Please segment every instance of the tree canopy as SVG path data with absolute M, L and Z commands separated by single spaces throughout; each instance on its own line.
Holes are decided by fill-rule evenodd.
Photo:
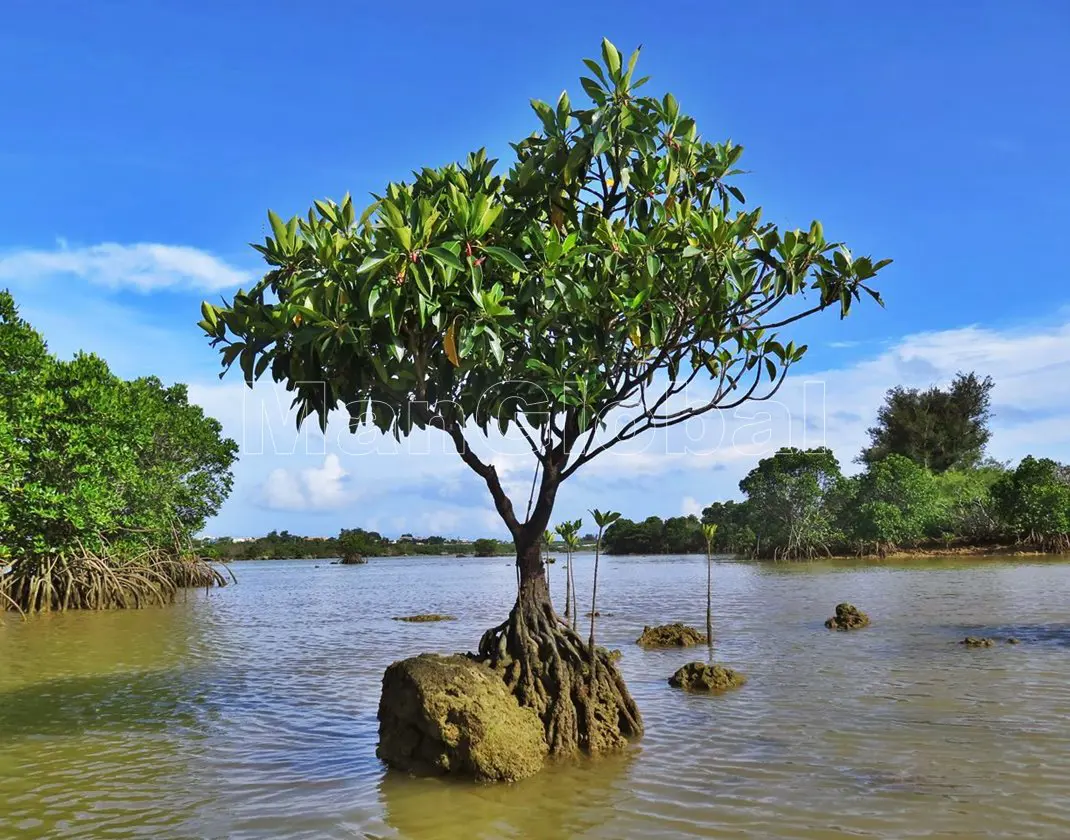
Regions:
M 111 560 L 149 550 L 184 545 L 218 509 L 230 491 L 236 444 L 223 436 L 220 424 L 189 403 L 184 385 L 165 386 L 154 377 L 126 381 L 113 374 L 101 358 L 81 352 L 69 361 L 52 356 L 42 338 L 20 315 L 10 294 L 0 291 L 0 559 L 13 563 L 14 573 L 0 577 L 4 590 L 31 578 L 43 581 L 30 602 L 15 601 L 32 609 L 53 607 L 46 595 L 54 578 L 72 585 L 71 558 L 91 554 Z M 78 606 L 85 591 L 70 592 L 59 605 Z M 124 600 L 121 591 L 112 598 L 85 604 L 108 607 Z M 26 587 L 19 598 L 32 595 Z
M 531 522 L 540 535 L 548 520 L 555 485 L 603 450 L 645 432 L 772 393 L 806 349 L 781 336 L 782 328 L 827 308 L 844 315 L 863 292 L 880 299 L 869 283 L 888 261 L 853 256 L 846 247 L 826 238 L 820 222 L 786 232 L 763 220 L 761 208 L 748 209 L 736 183 L 742 146 L 706 141 L 673 95 L 643 96 L 646 79 L 635 76 L 638 51 L 627 60 L 607 40 L 581 83 L 590 102 L 578 105 L 564 92 L 554 105 L 532 101 L 539 129 L 513 146 L 515 158 L 506 169 L 477 151 L 461 164 L 417 169 L 411 181 L 391 183 L 361 212 L 350 199 L 316 201 L 306 215 L 285 221 L 271 212 L 272 236 L 256 247 L 270 267 L 262 280 L 224 306 L 204 305 L 201 326 L 220 348 L 224 366 L 238 365 L 249 382 L 267 373 L 293 391 L 300 419 L 344 405 L 353 426 L 367 423 L 400 437 L 431 424 L 448 432 L 465 461 L 486 480 L 503 519 L 516 536 L 522 524 L 502 490 L 494 469 L 474 454 L 464 440 L 468 427 L 519 429 L 542 466 L 545 481 Z M 712 393 L 701 405 L 681 406 L 672 400 L 699 378 L 713 381 Z M 606 432 L 600 421 L 614 408 L 631 413 Z
M 934 472 L 941 473 L 950 469 L 974 467 L 981 461 L 989 438 L 990 401 L 994 382 L 991 377 L 979 378 L 972 372 L 968 374 L 958 374 L 946 390 L 934 386 L 925 390 L 896 387 L 889 391 L 878 413 L 877 425 L 868 429 L 872 444 L 862 452 L 860 459 L 866 463 L 873 463 L 893 454 L 901 455 Z

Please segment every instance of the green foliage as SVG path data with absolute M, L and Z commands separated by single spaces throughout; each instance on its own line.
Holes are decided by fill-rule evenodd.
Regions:
M 1024 538 L 1044 547 L 1064 549 L 1070 546 L 1070 468 L 1049 459 L 1026 456 L 1014 471 L 1008 472 L 997 480 L 991 490 L 1000 517 L 1019 538 Z
M 789 447 L 761 461 L 740 483 L 740 489 L 746 495 L 749 524 L 756 536 L 755 550 L 762 555 L 788 559 L 795 559 L 828 552 L 838 536 L 834 526 L 834 518 L 826 502 L 831 489 L 841 480 L 840 466 L 830 449 L 824 448 L 804 450 Z
M 853 536 L 863 542 L 871 542 L 881 545 L 905 546 L 919 542 L 940 516 L 940 497 L 936 481 L 929 470 L 900 455 L 891 455 L 882 460 L 871 464 L 865 473 L 858 478 L 857 490 L 854 496 Z
M 103 359 L 83 353 L 66 362 L 49 354 L 41 337 L 20 317 L 9 294 L 0 292 L 0 450 L 4 454 L 0 475 L 0 543 L 13 559 L 29 560 L 72 555 L 87 550 L 97 553 L 140 550 L 186 542 L 220 506 L 231 489 L 231 468 L 237 445 L 222 437 L 220 424 L 188 401 L 185 385 L 166 387 L 153 377 L 126 382 L 112 374 Z
M 488 538 L 479 538 L 474 541 L 472 545 L 475 556 L 480 557 L 492 557 L 502 554 L 504 548 L 500 542 L 496 540 Z
M 652 516 L 638 523 L 625 518 L 620 519 L 606 529 L 603 539 L 607 553 L 619 555 L 624 554 L 679 554 L 692 553 L 703 550 L 706 541 L 698 517 L 692 516 L 674 517 L 665 520 Z
M 980 462 L 990 435 L 987 425 L 990 415 L 990 399 L 994 383 L 990 376 L 980 380 L 973 372 L 957 375 L 947 391 L 934 387 L 923 391 L 898 387 L 888 391 L 885 403 L 879 411 L 877 425 L 869 430 L 872 445 L 859 456 L 868 465 L 894 454 L 902 455 L 938 474 L 954 468 L 972 468 Z
M 360 528 L 342 529 L 337 538 L 339 555 L 343 557 L 359 557 L 364 558 L 381 554 L 386 542 L 377 532 L 370 532 Z
M 258 539 L 237 541 L 227 537 L 204 541 L 200 549 L 206 554 L 220 560 L 292 559 L 322 559 L 343 557 L 349 549 L 364 557 L 414 555 L 475 554 L 474 542 L 467 540 L 446 539 L 440 536 L 429 536 L 418 541 L 400 540 L 394 542 L 376 532 L 358 528 L 342 529 L 337 537 L 313 537 L 292 534 L 285 530 L 272 532 Z
M 220 350 L 225 369 L 237 364 L 249 382 L 267 373 L 293 391 L 300 420 L 344 404 L 354 427 L 368 423 L 399 437 L 430 425 L 446 430 L 469 466 L 483 476 L 512 534 L 536 540 L 549 520 L 556 485 L 601 451 L 645 432 L 775 391 L 786 372 L 806 351 L 779 333 L 790 324 L 831 307 L 843 317 L 864 292 L 879 300 L 870 283 L 887 262 L 852 256 L 847 248 L 826 238 L 820 222 L 786 232 L 761 219 L 761 209 L 745 209 L 743 194 L 734 182 L 743 148 L 730 142 L 708 143 L 672 95 L 644 96 L 634 72 L 638 52 L 626 62 L 614 46 L 604 41 L 601 64 L 586 62 L 593 75 L 580 79 L 589 107 L 562 95 L 554 106 L 534 100 L 537 132 L 513 145 L 515 158 L 505 170 L 479 150 L 462 164 L 416 170 L 412 181 L 388 184 L 362 213 L 351 202 L 316 201 L 306 215 L 285 221 L 271 212 L 272 235 L 256 247 L 271 268 L 258 284 L 219 307 L 204 303 L 200 326 Z M 482 429 L 520 427 L 543 468 L 543 486 L 529 526 L 518 522 L 492 468 L 474 455 L 462 436 L 471 423 Z M 708 403 L 678 410 L 668 401 L 700 377 L 713 382 Z M 596 438 L 606 411 L 626 405 L 641 406 L 603 439 Z
M 1005 531 L 992 495 L 992 487 L 1006 472 L 1003 465 L 990 461 L 974 469 L 961 469 L 949 470 L 935 476 L 940 506 L 940 519 L 936 527 L 937 534 L 975 544 L 997 540 Z
M 725 502 L 715 502 L 702 510 L 702 523 L 716 525 L 716 531 L 712 548 L 717 552 L 748 554 L 755 550 L 756 536 L 750 525 L 750 514 L 746 503 L 727 501 Z

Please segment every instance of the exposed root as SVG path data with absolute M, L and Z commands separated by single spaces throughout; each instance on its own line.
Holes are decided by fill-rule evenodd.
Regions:
M 478 659 L 500 671 L 507 685 L 522 705 L 533 708 L 542 720 L 551 755 L 569 755 L 580 749 L 593 753 L 621 749 L 628 737 L 640 735 L 643 730 L 641 716 L 608 652 L 597 647 L 594 671 L 587 645 L 579 634 L 558 618 L 548 600 L 520 598 L 507 621 L 485 633 L 480 642 Z
M 6 606 L 27 613 L 72 609 L 136 608 L 171 603 L 180 588 L 223 586 L 227 581 L 216 568 L 196 556 L 159 549 L 152 549 L 126 556 L 102 556 L 84 549 L 77 553 L 44 558 L 39 557 L 15 559 L 8 572 L 0 574 L 0 608 Z

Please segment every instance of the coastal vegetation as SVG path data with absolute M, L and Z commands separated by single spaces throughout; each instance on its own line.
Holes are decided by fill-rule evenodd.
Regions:
M 350 199 L 316 201 L 306 215 L 285 220 L 270 212 L 271 235 L 257 247 L 269 267 L 261 280 L 220 306 L 203 303 L 201 327 L 221 353 L 224 368 L 236 367 L 247 383 L 266 375 L 292 392 L 300 421 L 343 409 L 353 429 L 367 425 L 399 438 L 429 427 L 443 432 L 465 464 L 481 478 L 514 543 L 518 574 L 518 598 L 508 618 L 482 636 L 477 657 L 496 672 L 522 707 L 537 713 L 551 755 L 616 748 L 642 731 L 642 719 L 614 663 L 604 656 L 593 680 L 583 637 L 557 617 L 550 600 L 541 545 L 561 484 L 592 460 L 639 435 L 773 394 L 806 352 L 785 330 L 827 310 L 843 318 L 863 295 L 881 300 L 871 283 L 888 261 L 855 256 L 814 221 L 803 229 L 781 231 L 747 203 L 736 181 L 743 147 L 706 141 L 673 95 L 649 96 L 635 73 L 639 52 L 627 59 L 608 41 L 602 41 L 601 62 L 589 60 L 581 84 L 589 102 L 534 102 L 535 131 L 512 146 L 516 159 L 501 167 L 479 150 L 457 165 L 417 168 L 411 181 L 388 183 L 361 212 Z M 527 506 L 513 504 L 492 461 L 481 456 L 474 442 L 492 429 L 524 440 L 534 458 L 534 491 Z M 681 406 L 681 395 L 694 382 L 709 383 L 705 402 Z
M 376 557 L 424 555 L 431 556 L 454 555 L 499 556 L 511 553 L 511 546 L 490 538 L 466 540 L 438 536 L 416 537 L 406 535 L 393 540 L 376 532 L 358 528 L 341 529 L 337 536 L 306 536 L 291 534 L 288 530 L 273 531 L 262 537 L 246 539 L 227 537 L 198 540 L 198 549 L 204 555 L 223 562 L 272 559 L 326 559 L 355 555 L 363 558 Z
M 933 387 L 926 390 L 891 389 L 879 413 L 877 425 L 870 430 L 871 444 L 857 458 L 863 470 L 848 477 L 829 448 L 801 449 L 785 448 L 762 460 L 739 482 L 743 500 L 715 502 L 704 508 L 702 517 L 648 518 L 638 524 L 624 518 L 605 532 L 608 553 L 696 553 L 706 548 L 755 558 L 802 559 L 835 555 L 883 556 L 900 550 L 941 550 L 998 547 L 1040 551 L 1070 550 L 1070 468 L 1049 459 L 1027 456 L 1013 468 L 985 457 L 993 380 L 971 373 L 957 375 L 947 389 Z M 710 545 L 703 541 L 703 526 L 716 527 Z
M 191 540 L 229 495 L 236 444 L 223 436 L 220 424 L 189 403 L 185 385 L 166 386 L 154 377 L 125 380 L 115 375 L 102 358 L 84 352 L 67 361 L 50 353 L 43 337 L 21 317 L 10 293 L 0 291 L 0 604 L 26 612 L 84 608 L 134 607 L 170 601 L 180 587 L 223 584 L 223 576 L 198 556 Z

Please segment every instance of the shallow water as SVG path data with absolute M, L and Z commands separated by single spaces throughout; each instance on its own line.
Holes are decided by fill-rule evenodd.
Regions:
M 379 679 L 389 661 L 422 651 L 467 650 L 509 611 L 515 590 L 515 569 L 505 559 L 393 558 L 347 567 L 309 560 L 236 564 L 239 584 L 207 595 L 194 591 L 171 608 L 126 612 L 54 615 L 0 624 L 0 837 L 293 838 L 609 838 L 1070 837 L 1070 565 L 1058 562 L 1001 560 L 767 565 L 719 562 L 714 572 L 716 659 L 745 672 L 750 680 L 741 690 L 718 697 L 687 696 L 665 684 L 673 669 L 706 651 L 643 651 L 633 644 L 644 623 L 704 622 L 705 561 L 701 558 L 610 558 L 600 570 L 599 642 L 624 651 L 621 668 L 645 718 L 647 734 L 621 757 L 552 768 L 517 785 L 485 786 L 412 779 L 385 771 L 374 755 Z M 845 599 L 870 612 L 874 627 L 854 633 L 826 632 L 821 622 Z M 965 635 L 1018 636 L 1023 644 L 973 650 L 955 644 Z M 455 622 L 407 625 L 390 616 L 429 611 L 456 615 Z M 591 556 L 580 556 L 576 569 L 583 613 L 589 609 Z M 555 596 L 563 602 L 564 563 L 550 566 Z

